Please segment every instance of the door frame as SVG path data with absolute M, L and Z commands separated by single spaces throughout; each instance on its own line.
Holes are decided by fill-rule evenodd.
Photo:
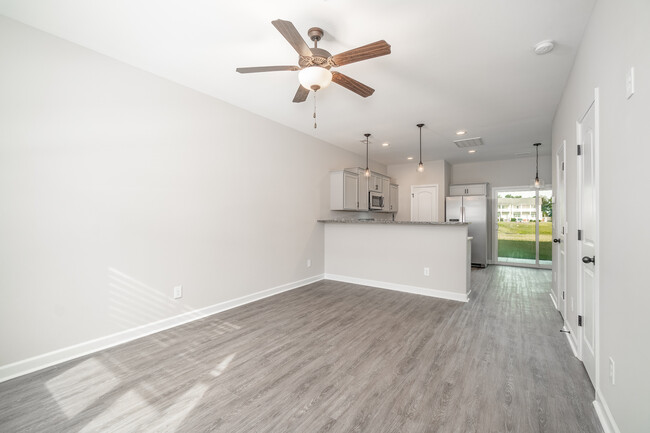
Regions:
M 600 213 L 599 198 L 599 122 L 599 88 L 594 88 L 594 99 L 576 121 L 576 144 L 582 143 L 581 130 L 581 123 L 593 105 L 594 113 L 594 191 L 594 236 L 595 243 L 594 252 L 596 259 L 594 266 L 594 284 L 593 288 L 594 310 L 594 377 L 593 385 L 597 396 L 600 391 L 600 322 L 599 318 L 600 304 L 599 288 L 600 272 L 600 251 L 599 218 Z M 578 313 L 584 317 L 584 294 L 583 277 L 581 269 L 583 253 L 581 241 L 577 241 L 575 262 L 577 263 L 578 301 Z M 576 160 L 577 178 L 576 184 L 577 202 L 577 225 L 581 225 L 582 219 L 582 160 L 578 156 Z M 584 353 L 583 340 L 583 327 L 578 327 L 578 357 L 582 362 Z M 576 231 L 582 227 L 577 227 Z
M 434 214 L 435 220 L 432 222 L 439 222 L 440 218 L 439 217 L 440 208 L 439 210 L 439 192 L 440 192 L 438 184 L 426 184 L 422 185 L 411 185 L 411 192 L 410 215 L 410 221 L 413 221 L 413 210 L 415 194 L 415 189 L 420 188 L 425 188 L 432 187 L 436 189 L 436 196 L 434 201 L 435 205 L 435 216 Z
M 492 220 L 493 223 L 490 232 L 492 237 L 491 248 L 492 257 L 490 261 L 490 264 L 509 266 L 525 267 L 537 269 L 552 269 L 552 265 L 547 265 L 519 263 L 498 262 L 498 193 L 503 192 L 507 192 L 530 191 L 536 189 L 534 186 L 515 186 L 513 187 L 492 187 L 492 204 L 491 208 Z M 538 263 L 539 254 L 538 250 L 539 238 L 539 225 L 536 223 L 536 255 Z M 536 208 L 539 208 L 540 202 L 539 204 L 540 197 L 537 193 Z M 543 188 L 537 188 L 538 191 Z
M 554 238 L 560 239 L 562 243 L 557 246 L 558 253 L 553 260 L 554 269 L 555 296 L 554 300 L 556 307 L 561 313 L 565 326 L 567 325 L 566 314 L 566 309 L 567 303 L 566 296 L 562 297 L 559 288 L 563 288 L 563 292 L 566 293 L 567 275 L 567 258 L 566 251 L 567 228 L 566 217 L 567 213 L 566 176 L 566 170 L 567 166 L 566 162 L 566 140 L 563 140 L 555 156 L 556 180 L 555 184 L 557 188 L 563 187 L 561 193 L 556 189 L 556 193 L 553 197 L 553 203 L 558 204 L 558 198 L 563 196 L 563 203 L 559 203 L 563 209 L 563 216 L 562 220 L 558 220 L 557 209 L 558 205 L 554 207 L 553 214 Z M 561 285 L 559 280 L 560 276 L 557 270 L 561 264 L 563 272 Z M 564 248 L 564 255 L 562 259 L 559 253 L 561 248 Z M 560 160 L 564 163 L 564 169 L 560 165 Z M 560 237 L 560 229 L 562 235 Z

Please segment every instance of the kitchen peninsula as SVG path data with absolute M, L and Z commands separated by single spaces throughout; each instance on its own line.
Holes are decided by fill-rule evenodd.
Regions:
M 468 237 L 468 224 L 456 222 L 449 223 L 345 219 L 324 219 L 318 221 L 324 224 L 324 245 L 325 279 L 335 280 L 466 302 L 470 291 L 471 243 Z

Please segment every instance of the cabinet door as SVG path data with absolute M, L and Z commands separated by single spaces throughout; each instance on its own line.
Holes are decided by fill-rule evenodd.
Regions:
M 466 191 L 466 185 L 451 185 L 450 188 L 450 196 L 460 196 L 465 195 Z
M 369 182 L 371 178 L 365 176 L 364 171 L 359 170 L 358 183 L 358 193 L 359 205 L 358 210 L 363 211 L 368 211 L 369 209 L 368 205 L 369 197 Z
M 381 180 L 381 176 L 376 173 L 371 173 L 369 187 L 369 191 L 381 192 L 382 185 Z
M 486 195 L 487 192 L 485 184 L 476 184 L 472 185 L 466 185 L 466 195 Z
M 390 189 L 390 178 L 385 177 L 381 177 L 381 190 L 379 191 L 383 192 L 385 201 L 384 210 L 388 210 L 388 204 Z
M 389 211 L 394 213 L 398 212 L 399 194 L 398 186 L 396 185 L 390 185 L 389 190 Z
M 343 191 L 344 203 L 343 208 L 346 210 L 356 210 L 359 208 L 358 185 L 358 176 L 352 173 L 344 172 Z

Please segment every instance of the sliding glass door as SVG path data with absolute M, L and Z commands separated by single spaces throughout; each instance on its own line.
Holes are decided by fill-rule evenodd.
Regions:
M 497 264 L 506 264 L 550 268 L 552 263 L 552 191 L 548 189 L 522 188 L 494 188 L 495 224 L 493 256 Z

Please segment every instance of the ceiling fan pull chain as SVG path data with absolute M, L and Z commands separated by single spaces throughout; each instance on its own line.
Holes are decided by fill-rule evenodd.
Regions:
M 314 102 L 314 111 L 313 115 L 314 121 L 314 129 L 318 128 L 317 127 L 316 118 L 316 93 L 314 90 L 314 98 L 313 96 Z

